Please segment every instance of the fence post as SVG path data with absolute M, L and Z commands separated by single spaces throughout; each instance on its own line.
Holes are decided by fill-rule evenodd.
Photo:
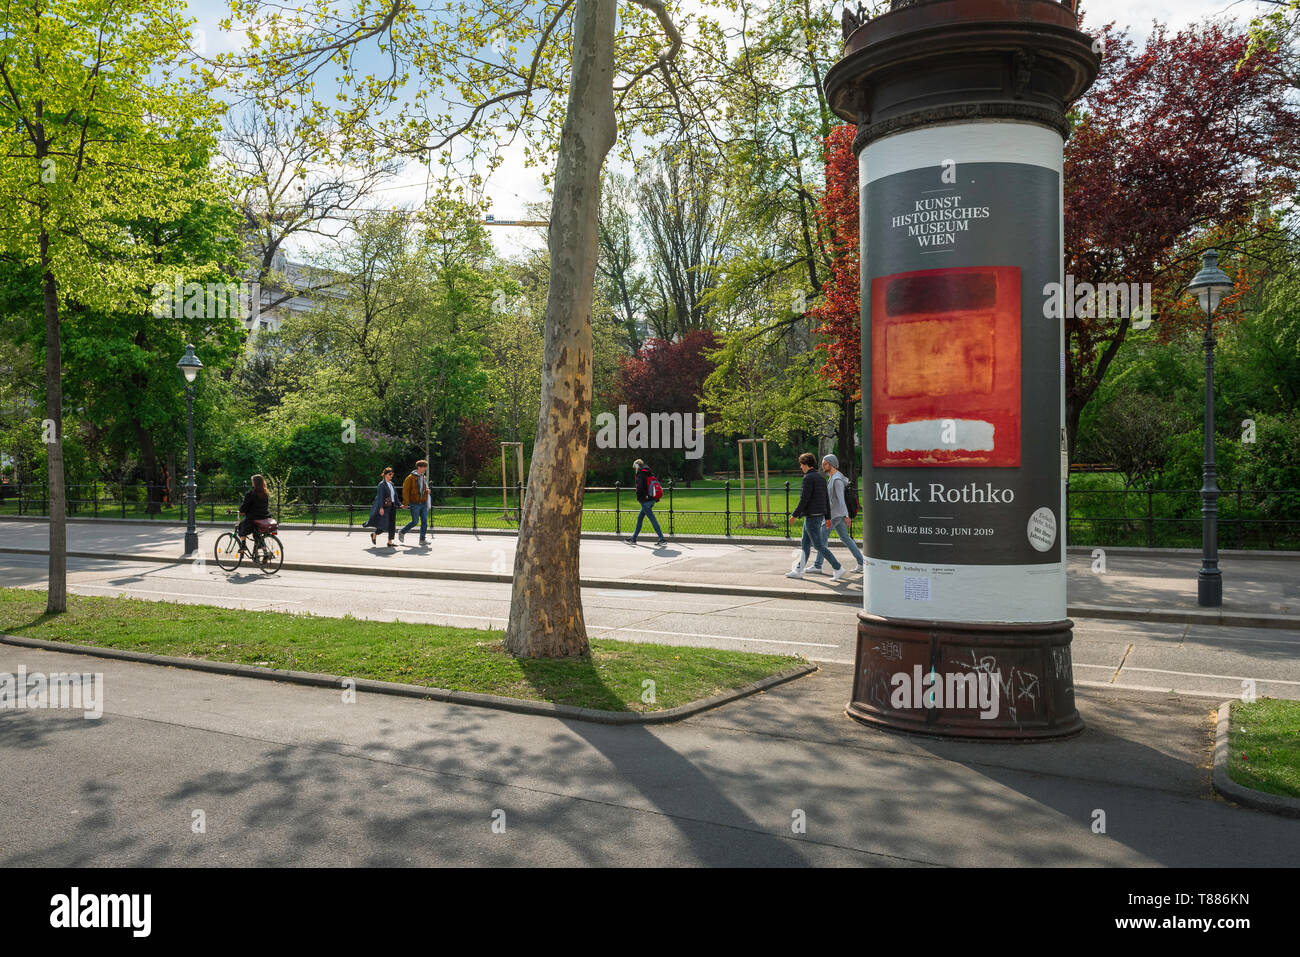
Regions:
M 790 483 L 787 479 L 785 482 L 785 507 L 786 521 L 784 522 L 785 530 L 785 537 L 790 540 L 791 534 L 789 518 L 790 516 Z
M 348 503 L 348 525 L 350 530 L 353 526 L 353 520 L 354 505 L 352 499 L 352 491 L 353 487 L 349 484 L 345 486 Z
M 24 488 L 23 490 L 24 483 L 20 481 L 17 483 L 18 499 L 18 514 L 21 518 L 23 514 L 23 504 Z
M 119 499 L 121 506 L 121 516 L 124 520 L 126 516 L 125 490 L 124 483 L 119 483 Z
M 1062 522 L 1067 546 L 1070 542 L 1071 532 L 1071 494 L 1069 473 L 1067 471 L 1064 498 L 1065 496 L 1065 508 Z M 864 519 L 864 539 L 865 537 L 865 517 Z
M 522 522 L 522 507 L 524 488 L 522 481 L 518 481 L 516 484 L 517 517 L 516 522 L 519 526 Z
M 1153 509 L 1153 482 L 1147 482 L 1147 548 L 1155 548 Z
M 1236 505 L 1237 547 L 1239 550 L 1244 548 L 1244 533 L 1242 515 L 1242 484 L 1239 482 L 1236 489 Z
M 97 519 L 98 515 L 98 482 L 97 478 L 93 482 L 92 488 L 93 500 L 93 517 Z
M 670 478 L 668 487 L 669 507 L 669 514 L 670 536 L 674 534 L 674 520 L 673 493 L 674 481 Z
M 730 480 L 725 480 L 725 536 L 730 538 Z
M 281 495 L 279 487 L 277 483 L 276 521 L 279 522 L 281 517 Z
M 42 482 L 42 493 L 41 514 L 47 516 L 48 516 L 47 498 L 47 485 Z
M 317 515 L 319 504 L 319 490 L 317 480 L 312 480 L 312 496 L 311 513 L 312 517 L 311 526 L 315 527 L 317 520 Z
M 616 480 L 615 488 L 616 498 L 616 526 L 615 530 L 617 535 L 621 535 L 621 480 Z
M 472 530 L 477 534 L 477 480 L 471 482 L 472 502 Z

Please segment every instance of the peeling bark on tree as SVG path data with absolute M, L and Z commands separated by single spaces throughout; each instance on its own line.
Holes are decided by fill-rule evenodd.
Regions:
M 600 173 L 616 135 L 613 101 L 613 58 L 616 0 L 577 0 L 573 24 L 573 64 L 567 112 L 559 147 L 549 232 L 550 278 L 546 309 L 541 412 L 520 525 L 510 615 L 505 642 L 507 649 L 518 657 L 567 657 L 587 654 L 588 644 L 579 586 L 581 521 L 591 409 L 593 341 L 591 323 L 597 253 Z

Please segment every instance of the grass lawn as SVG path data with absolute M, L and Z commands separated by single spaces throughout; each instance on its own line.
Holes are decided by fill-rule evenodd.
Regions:
M 650 712 L 672 708 L 765 678 L 804 663 L 803 658 L 593 639 L 589 659 L 520 661 L 501 650 L 502 632 L 415 624 L 219 608 L 209 606 L 106 597 L 68 596 L 68 612 L 57 616 L 45 615 L 45 592 L 0 587 L 0 633 L 67 643 L 423 685 L 613 711 Z M 654 702 L 642 702 L 644 680 L 654 681 Z
M 1300 702 L 1266 698 L 1250 703 L 1234 701 L 1231 707 L 1228 771 L 1232 779 L 1243 786 L 1268 793 L 1300 798 Z

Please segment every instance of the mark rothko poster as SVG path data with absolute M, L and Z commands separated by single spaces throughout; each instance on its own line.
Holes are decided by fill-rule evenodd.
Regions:
M 881 617 L 944 621 L 1056 621 L 1064 617 L 1063 454 L 1063 322 L 1046 316 L 1044 286 L 1062 281 L 1061 140 L 1058 133 L 1029 124 L 1001 122 L 943 125 L 886 137 L 870 143 L 860 156 L 863 197 L 862 291 L 864 540 L 868 569 L 863 606 Z

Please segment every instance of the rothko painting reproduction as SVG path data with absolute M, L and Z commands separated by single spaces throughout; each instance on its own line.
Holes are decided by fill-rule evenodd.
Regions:
M 976 267 L 916 271 L 880 277 L 872 281 L 872 454 L 874 466 L 954 466 L 1019 467 L 1021 458 L 1021 281 L 1018 267 Z

